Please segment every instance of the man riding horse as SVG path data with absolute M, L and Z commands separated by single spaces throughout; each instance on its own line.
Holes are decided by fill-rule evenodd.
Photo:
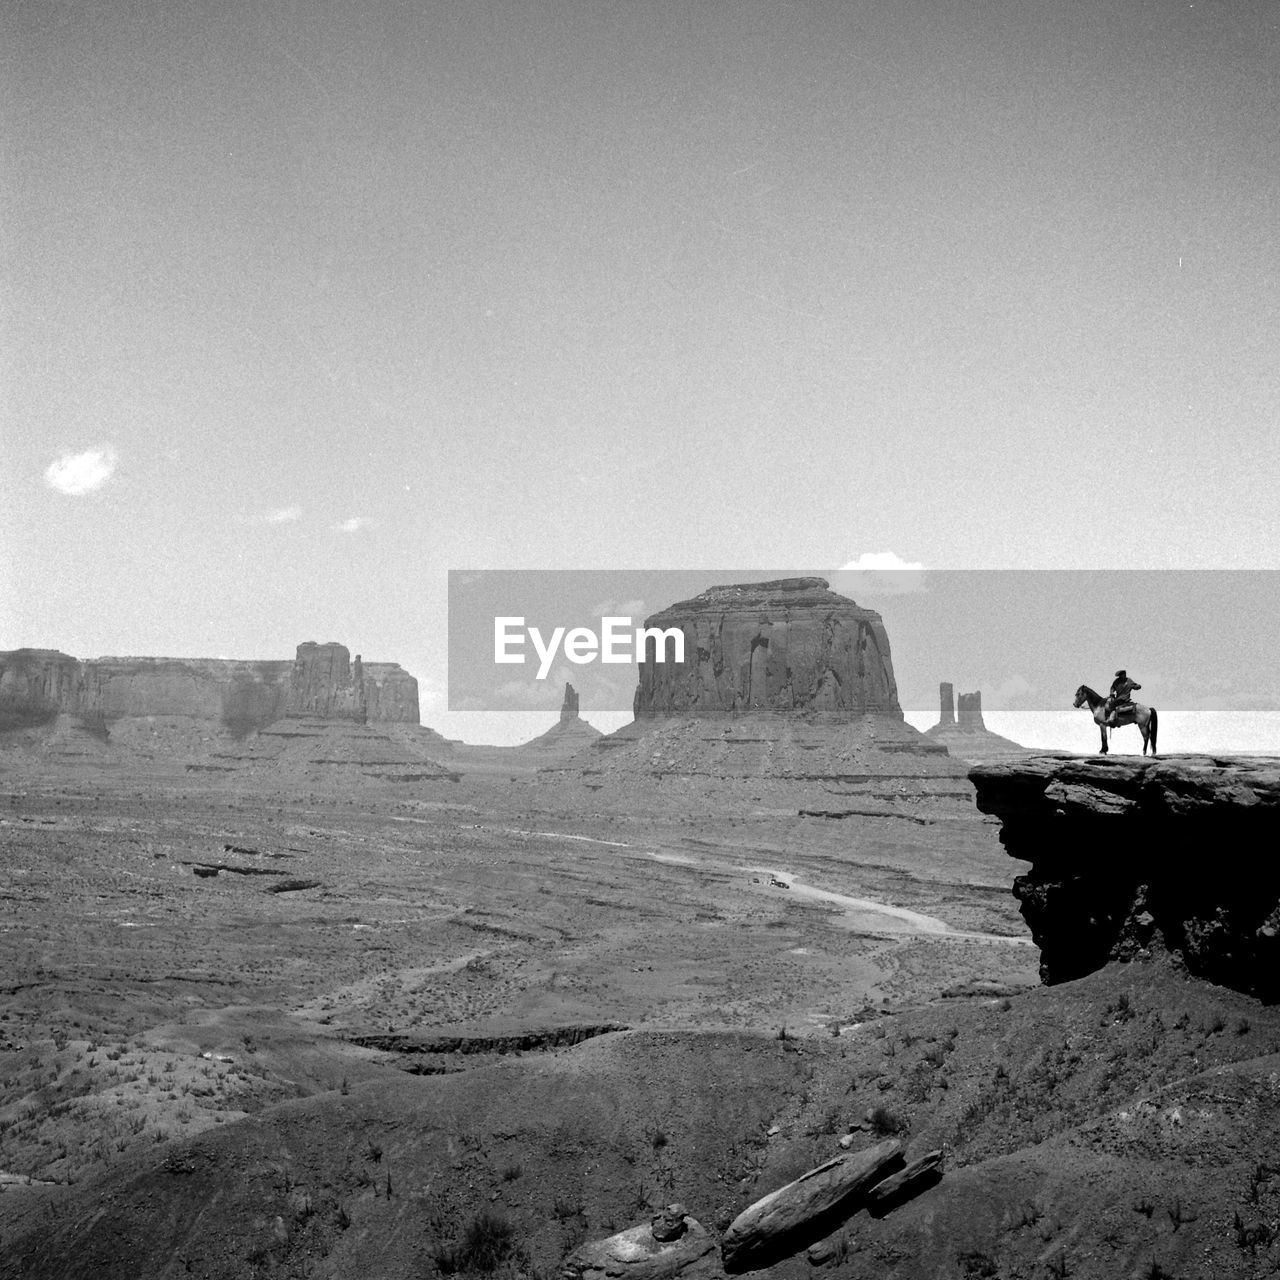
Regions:
M 1139 683 L 1128 677 L 1125 669 L 1119 669 L 1112 683 L 1106 705 L 1107 721 L 1113 726 L 1132 722 L 1133 708 L 1132 692 L 1142 687 Z
M 1157 750 L 1158 716 L 1156 709 L 1133 701 L 1131 695 L 1140 685 L 1129 678 L 1124 670 L 1119 670 L 1112 684 L 1110 694 L 1106 697 L 1084 684 L 1077 688 L 1073 704 L 1077 709 L 1087 705 L 1091 715 L 1100 732 L 1101 754 L 1108 754 L 1108 732 L 1119 727 L 1132 724 L 1137 726 L 1143 738 L 1143 755 L 1149 750 L 1154 758 Z

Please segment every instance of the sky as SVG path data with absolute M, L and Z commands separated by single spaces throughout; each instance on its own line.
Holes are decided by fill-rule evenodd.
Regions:
M 425 720 L 446 728 L 447 571 L 846 564 L 870 552 L 937 569 L 1280 569 L 1276 495 L 1280 464 L 1280 9 L 1270 0 L 893 0 L 590 0 L 129 2 L 9 0 L 0 24 L 0 648 L 46 645 L 77 655 L 289 657 L 300 640 L 339 640 L 371 661 L 398 661 L 420 679 Z
M 900 708 L 931 709 L 937 723 L 940 683 L 951 683 L 956 693 L 981 691 L 985 710 L 1044 712 L 1069 708 L 1082 683 L 1106 694 L 1116 671 L 1117 654 L 1144 692 L 1138 700 L 1157 704 L 1160 712 L 1267 712 L 1280 721 L 1280 674 L 1275 661 L 1275 636 L 1280 633 L 1280 573 L 1273 570 L 845 570 L 832 571 L 825 580 L 844 597 L 858 601 L 885 625 Z M 629 711 L 636 689 L 636 628 L 652 621 L 656 630 L 689 622 L 691 610 L 672 603 L 689 601 L 709 586 L 815 576 L 765 565 L 754 570 L 467 571 L 451 574 L 449 588 L 449 708 L 559 710 L 567 681 L 590 711 Z M 689 646 L 698 644 L 692 630 L 685 635 L 685 661 L 699 661 Z M 674 640 L 663 640 L 661 662 L 675 661 Z M 600 661 L 606 643 L 612 660 Z

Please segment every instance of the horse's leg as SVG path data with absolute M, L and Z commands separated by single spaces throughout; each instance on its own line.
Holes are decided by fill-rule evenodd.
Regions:
M 1101 754 L 1107 754 L 1109 751 L 1107 737 L 1107 729 L 1105 725 L 1100 725 L 1101 746 L 1100 751 Z

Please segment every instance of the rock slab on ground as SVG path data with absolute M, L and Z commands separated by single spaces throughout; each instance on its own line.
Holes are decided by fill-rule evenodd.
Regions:
M 562 1270 L 565 1280 L 603 1280 L 625 1276 L 629 1280 L 667 1280 L 685 1272 L 714 1251 L 714 1240 L 700 1222 L 682 1212 L 684 1206 L 670 1206 L 653 1219 L 659 1223 L 659 1234 L 655 1234 L 652 1222 L 639 1224 L 609 1237 L 580 1246 L 566 1258 Z M 719 1268 L 703 1268 L 713 1273 Z
M 865 1203 L 866 1195 L 875 1184 L 902 1165 L 903 1145 L 899 1140 L 889 1138 L 864 1151 L 837 1156 L 752 1204 L 731 1223 L 722 1242 L 722 1258 L 725 1270 L 732 1273 L 761 1269 L 785 1258 L 826 1235 Z
M 918 1195 L 941 1180 L 943 1173 L 943 1151 L 938 1149 L 910 1162 L 902 1169 L 873 1186 L 867 1195 L 867 1207 L 872 1216 L 881 1216 Z

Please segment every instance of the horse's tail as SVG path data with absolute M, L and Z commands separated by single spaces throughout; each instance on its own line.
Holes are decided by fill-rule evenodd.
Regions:
M 1158 714 L 1156 709 L 1152 706 L 1150 717 L 1150 744 L 1152 755 L 1156 755 L 1157 747 L 1158 719 Z

